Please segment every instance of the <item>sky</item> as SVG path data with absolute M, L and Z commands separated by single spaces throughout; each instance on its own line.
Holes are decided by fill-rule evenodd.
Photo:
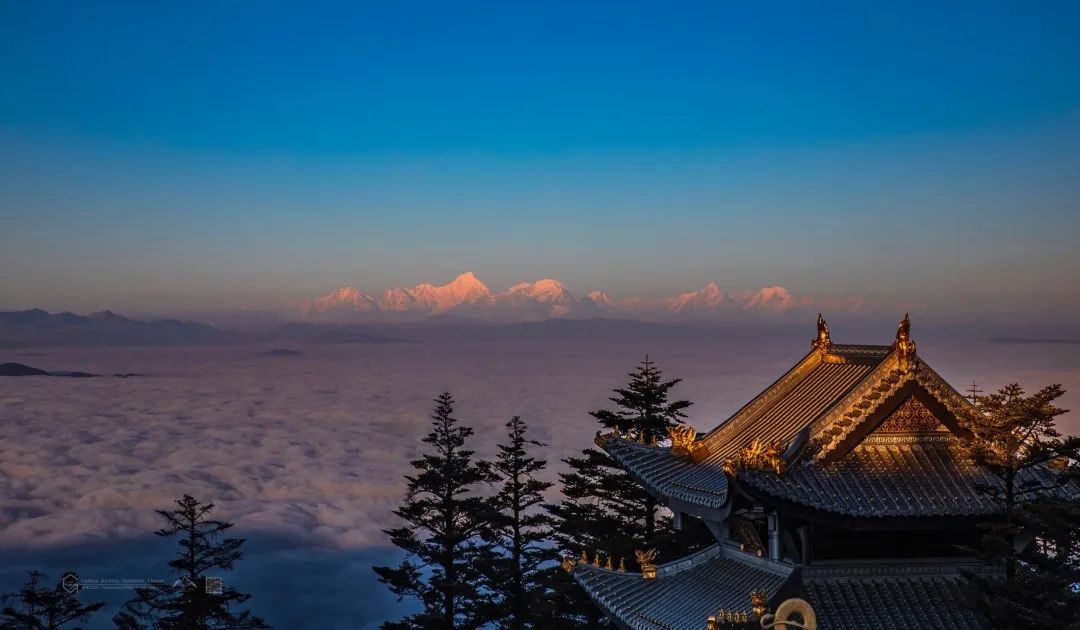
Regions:
M 780 284 L 799 294 L 860 297 L 955 318 L 1076 312 L 1080 292 L 1080 5 L 1074 2 L 880 3 L 649 3 L 621 2 L 81 3 L 0 1 L 0 308 L 159 310 L 243 306 L 279 307 L 349 284 L 370 291 L 427 281 L 440 284 L 471 270 L 497 291 L 519 281 L 555 276 L 579 293 L 599 288 L 615 296 L 664 296 L 715 282 L 730 292 Z

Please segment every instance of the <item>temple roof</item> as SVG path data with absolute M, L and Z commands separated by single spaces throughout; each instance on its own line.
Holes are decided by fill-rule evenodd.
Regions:
M 964 607 L 964 580 L 961 570 L 984 572 L 988 569 L 975 564 L 903 563 L 891 566 L 845 565 L 805 567 L 797 570 L 787 565 L 752 556 L 726 546 L 715 545 L 681 560 L 658 566 L 656 579 L 644 580 L 640 573 L 625 573 L 581 563 L 572 568 L 572 576 L 613 622 L 621 628 L 636 630 L 701 630 L 707 617 L 722 609 L 737 612 L 751 612 L 749 591 L 763 588 L 773 609 L 786 597 L 803 597 L 813 606 L 820 627 L 835 630 L 871 628 L 891 629 L 930 628 L 941 630 L 976 630 L 984 627 L 976 614 Z
M 795 504 L 843 515 L 858 517 L 942 516 L 983 514 L 993 512 L 997 506 L 977 488 L 981 485 L 994 485 L 998 481 L 964 455 L 958 442 L 949 436 L 931 436 L 907 439 L 898 436 L 895 441 L 870 440 L 859 445 L 840 460 L 825 466 L 803 463 L 793 466 L 781 475 L 766 471 L 748 470 L 740 471 L 738 479 L 749 488 Z
M 726 504 L 728 496 L 728 479 L 721 467 L 710 465 L 700 465 L 673 454 L 670 448 L 639 444 L 624 438 L 606 435 L 600 442 L 601 446 L 630 474 L 652 494 L 658 497 L 672 498 L 707 509 L 720 509 Z
M 709 460 L 720 461 L 731 456 L 756 438 L 767 442 L 786 441 L 837 404 L 844 396 L 869 375 L 888 357 L 892 350 L 891 346 L 851 346 L 834 344 L 826 351 L 814 350 L 783 376 L 727 420 L 706 435 L 701 442 L 709 451 Z
M 658 566 L 656 579 L 644 580 L 641 573 L 618 572 L 586 564 L 578 564 L 572 570 L 573 577 L 604 612 L 621 627 L 636 630 L 686 629 L 701 630 L 708 616 L 723 608 L 734 611 L 750 612 L 750 590 L 761 588 L 771 595 L 776 595 L 792 575 L 792 567 L 763 559 L 726 547 L 716 545 L 677 561 Z
M 805 568 L 802 577 L 803 596 L 814 608 L 820 628 L 836 630 L 870 628 L 885 630 L 907 630 L 913 628 L 934 628 L 940 630 L 978 630 L 985 627 L 978 616 L 963 605 L 965 584 L 960 568 L 972 570 L 976 567 L 942 566 L 903 566 L 899 567 L 847 568 Z

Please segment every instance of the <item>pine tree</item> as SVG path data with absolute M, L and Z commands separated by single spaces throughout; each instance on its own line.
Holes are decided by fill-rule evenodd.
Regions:
M 407 523 L 402 527 L 385 530 L 395 545 L 408 553 L 410 557 L 397 567 L 373 567 L 380 580 L 399 598 L 414 597 L 423 605 L 423 611 L 395 623 L 384 623 L 383 628 L 476 628 L 483 624 L 491 610 L 490 594 L 484 591 L 479 568 L 487 551 L 479 536 L 491 511 L 491 501 L 475 494 L 476 485 L 496 480 L 486 466 L 473 461 L 473 451 L 465 449 L 466 440 L 474 433 L 471 428 L 459 425 L 454 415 L 454 400 L 450 393 L 444 393 L 437 398 L 432 417 L 432 431 L 422 440 L 434 450 L 411 463 L 417 473 L 405 477 L 408 481 L 405 501 L 394 513 Z
M 577 555 L 584 551 L 593 556 L 599 551 L 616 566 L 622 561 L 631 569 L 635 568 L 634 549 L 656 548 L 661 558 L 671 558 L 715 542 L 702 527 L 689 518 L 684 532 L 674 530 L 672 520 L 652 497 L 604 452 L 589 447 L 578 456 L 563 460 L 571 470 L 559 475 L 565 500 L 548 507 L 555 520 L 554 538 L 560 550 Z M 690 401 L 669 399 L 671 391 L 682 379 L 664 379 L 661 371 L 647 356 L 629 377 L 626 387 L 616 388 L 610 400 L 616 405 L 614 410 L 599 410 L 589 413 L 607 430 L 617 429 L 622 435 L 647 443 L 655 443 L 666 438 L 668 428 L 681 424 Z M 598 627 L 606 625 L 598 610 L 563 571 L 551 571 L 550 584 L 553 612 L 562 625 Z
M 82 603 L 78 597 L 78 577 L 73 573 L 68 573 L 54 586 L 50 587 L 41 585 L 46 581 L 46 577 L 42 572 L 32 571 L 27 582 L 18 594 L 4 596 L 5 604 L 14 600 L 17 605 L 6 605 L 0 612 L 0 630 L 56 630 L 73 621 L 86 622 L 92 614 L 104 607 L 103 603 Z
M 202 502 L 186 494 L 176 501 L 177 509 L 157 511 L 166 522 L 166 526 L 155 532 L 159 537 L 179 536 L 177 556 L 168 563 L 177 577 L 174 583 L 136 589 L 136 595 L 114 619 L 116 627 L 126 630 L 146 628 L 163 629 L 250 630 L 268 628 L 261 618 L 252 615 L 249 610 L 234 612 L 230 608 L 248 601 L 251 596 L 224 585 L 220 577 L 212 574 L 218 571 L 231 571 L 242 556 L 243 538 L 221 538 L 234 524 L 209 518 L 215 504 Z
M 544 586 L 540 580 L 543 564 L 553 564 L 557 556 L 549 544 L 551 517 L 542 509 L 543 495 L 554 484 L 537 479 L 535 475 L 546 469 L 546 461 L 529 455 L 528 447 L 545 447 L 543 443 L 526 438 L 527 424 L 515 415 L 506 425 L 508 431 L 507 440 L 499 446 L 499 453 L 490 467 L 502 484 L 494 500 L 494 509 L 485 537 L 494 543 L 493 553 L 488 561 L 486 571 L 491 589 L 495 597 L 497 627 L 515 630 L 538 626 Z
M 1053 403 L 1065 393 L 1059 385 L 1050 385 L 1027 397 L 1019 385 L 1011 384 L 992 394 L 974 398 L 981 416 L 973 425 L 974 438 L 968 448 L 973 459 L 990 473 L 996 481 L 979 489 L 999 506 L 999 518 L 982 524 L 981 548 L 977 551 L 984 561 L 1003 570 L 1003 576 L 968 573 L 975 608 L 997 629 L 1061 628 L 1066 620 L 1080 619 L 1080 491 L 1080 437 L 1062 437 L 1055 427 L 1055 418 L 1065 412 Z

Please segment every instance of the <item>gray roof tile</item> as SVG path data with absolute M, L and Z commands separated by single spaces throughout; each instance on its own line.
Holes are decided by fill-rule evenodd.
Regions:
M 622 573 L 588 565 L 579 565 L 573 569 L 573 577 L 602 609 L 621 626 L 635 630 L 701 630 L 708 616 L 723 608 L 734 611 L 750 612 L 749 592 L 756 588 L 762 588 L 772 597 L 792 575 L 791 567 L 759 558 L 725 547 L 714 545 L 696 554 L 658 567 L 656 579 L 644 580 L 639 573 Z

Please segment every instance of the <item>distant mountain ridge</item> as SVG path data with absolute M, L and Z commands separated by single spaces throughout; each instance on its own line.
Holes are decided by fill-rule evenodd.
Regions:
M 204 324 L 173 319 L 133 320 L 107 310 L 83 316 L 68 312 L 52 314 L 40 309 L 0 312 L 0 348 L 67 346 L 148 345 L 214 345 L 237 342 L 245 338 L 241 334 L 223 330 Z
M 354 287 L 345 287 L 308 301 L 301 308 L 302 318 L 314 321 L 412 321 L 438 315 L 497 321 L 529 321 L 559 318 L 613 317 L 652 320 L 686 320 L 707 319 L 740 314 L 760 314 L 775 315 L 799 310 L 826 307 L 834 311 L 855 312 L 863 308 L 860 299 L 824 300 L 806 296 L 796 296 L 781 286 L 764 287 L 754 292 L 726 293 L 713 281 L 701 289 L 668 298 L 652 299 L 629 298 L 615 301 L 602 291 L 592 291 L 579 299 L 561 282 L 552 278 L 514 284 L 506 292 L 495 293 L 471 272 L 465 272 L 446 285 L 419 284 L 414 287 L 399 287 L 379 293 L 365 293 Z

